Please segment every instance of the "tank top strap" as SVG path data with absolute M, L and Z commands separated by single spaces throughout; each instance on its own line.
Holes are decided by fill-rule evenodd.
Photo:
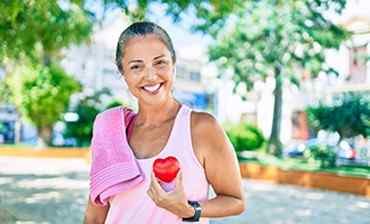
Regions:
M 183 104 L 179 113 L 178 116 L 176 123 L 173 128 L 172 133 L 173 134 L 170 140 L 171 141 L 169 144 L 175 147 L 171 147 L 174 149 L 181 150 L 187 149 L 191 149 L 192 151 L 191 132 L 190 121 L 190 117 L 192 109 L 187 106 Z

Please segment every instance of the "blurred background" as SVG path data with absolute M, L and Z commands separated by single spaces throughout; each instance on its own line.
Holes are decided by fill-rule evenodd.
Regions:
M 285 0 L 234 1 L 160 0 L 156 1 L 138 0 L 50 0 L 2 0 L 0 7 L 0 223 L 81 223 L 88 196 L 89 149 L 93 120 L 98 113 L 108 108 L 120 105 L 136 108 L 136 102 L 121 79 L 114 63 L 115 46 L 120 33 L 132 22 L 146 20 L 153 21 L 166 29 L 173 40 L 178 56 L 174 95 L 179 101 L 196 109 L 211 112 L 223 126 L 238 156 L 247 194 L 247 211 L 238 217 L 215 219 L 211 223 L 370 223 L 370 70 L 370 2 L 365 0 Z

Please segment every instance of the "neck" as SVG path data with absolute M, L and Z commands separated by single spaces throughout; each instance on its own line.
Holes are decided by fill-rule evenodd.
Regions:
M 135 122 L 137 125 L 150 126 L 158 126 L 167 121 L 173 119 L 176 115 L 180 107 L 180 103 L 175 100 L 175 99 L 171 97 L 171 98 L 162 104 L 156 105 L 148 105 L 140 104 L 139 102 L 139 109 L 137 117 Z

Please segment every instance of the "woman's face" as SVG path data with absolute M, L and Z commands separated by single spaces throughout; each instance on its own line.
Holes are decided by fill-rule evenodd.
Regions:
M 128 41 L 124 50 L 124 55 L 122 60 L 123 68 L 123 74 L 129 89 L 134 96 L 138 98 L 139 102 L 153 105 L 163 103 L 171 97 L 171 90 L 173 83 L 174 65 L 172 61 L 171 55 L 165 44 L 155 35 L 145 35 L 147 36 L 133 38 Z

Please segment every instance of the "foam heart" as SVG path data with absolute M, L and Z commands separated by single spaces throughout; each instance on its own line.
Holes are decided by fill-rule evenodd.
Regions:
M 164 159 L 160 158 L 156 159 L 153 164 L 153 171 L 156 177 L 162 181 L 168 183 L 172 181 L 177 175 L 180 169 L 180 165 L 178 160 L 174 156 L 170 156 Z

